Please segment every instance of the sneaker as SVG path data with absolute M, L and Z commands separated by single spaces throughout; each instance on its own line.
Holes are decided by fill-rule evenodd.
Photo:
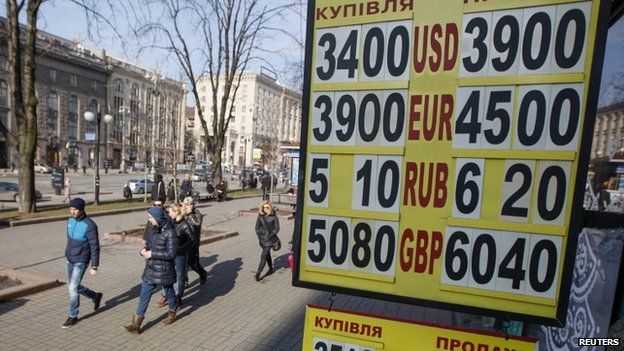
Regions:
M 202 285 L 202 286 L 206 283 L 207 277 L 207 273 L 205 273 L 200 276 L 200 285 Z
M 94 301 L 94 311 L 96 311 L 100 306 L 101 301 L 103 296 L 103 293 L 98 293 L 97 292 L 96 297 L 93 301 Z
M 78 319 L 77 317 L 68 317 L 64 324 L 62 326 L 63 329 L 69 328 L 76 324 Z

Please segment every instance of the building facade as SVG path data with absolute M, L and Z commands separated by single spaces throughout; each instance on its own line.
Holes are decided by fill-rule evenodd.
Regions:
M 605 182 L 609 183 L 608 188 L 612 190 L 624 191 L 624 102 L 615 104 L 598 109 L 596 116 L 593 138 L 590 165 L 594 189 L 598 189 L 599 186 Z
M 270 76 L 253 73 L 244 73 L 241 79 L 235 100 L 232 105 L 232 111 L 233 116 L 226 132 L 224 147 L 222 154 L 222 162 L 241 168 L 263 163 L 262 155 L 270 152 L 275 162 L 280 144 L 298 142 L 300 138 L 301 116 L 301 95 L 283 86 Z M 202 77 L 196 82 L 209 131 L 211 133 L 213 101 L 209 77 Z M 205 138 L 197 111 L 195 112 L 194 133 L 196 141 L 196 156 L 204 158 L 209 156 L 203 154 Z M 219 104 L 223 93 L 221 88 L 217 97 Z
M 94 167 L 97 122 L 86 122 L 83 116 L 86 111 L 112 115 L 114 119 L 110 125 L 102 122 L 100 126 L 100 166 L 121 167 L 123 159 L 128 169 L 146 163 L 164 166 L 168 159 L 173 163 L 183 156 L 184 134 L 184 109 L 186 94 L 184 85 L 180 82 L 165 78 L 155 73 L 107 55 L 104 51 L 94 52 L 75 41 L 70 41 L 39 30 L 35 88 L 38 100 L 38 130 L 36 162 L 44 162 L 50 165 L 65 165 L 70 168 Z M 0 43 L 0 119 L 10 132 L 17 134 L 17 125 L 15 117 L 10 108 L 11 88 L 8 83 L 8 65 L 6 39 Z M 12 163 L 17 165 L 19 159 L 15 148 L 9 148 L 4 140 L 0 140 L 0 168 L 6 168 Z M 5 22 L 0 18 L 0 34 L 6 34 Z

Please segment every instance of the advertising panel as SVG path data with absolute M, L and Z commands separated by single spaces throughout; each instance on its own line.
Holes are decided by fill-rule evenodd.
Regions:
M 310 2 L 302 142 L 301 169 L 304 179 L 299 196 L 297 266 L 293 283 L 299 286 L 555 325 L 563 324 L 580 221 L 608 15 L 608 1 L 529 0 L 398 1 L 318 0 Z
M 306 315 L 302 351 L 370 351 L 391 350 L 395 351 L 468 350 L 478 351 L 499 350 L 532 351 L 536 350 L 536 339 L 514 337 L 508 335 L 441 326 L 434 324 L 386 317 L 339 309 L 328 311 L 326 307 L 308 305 L 306 309 Z

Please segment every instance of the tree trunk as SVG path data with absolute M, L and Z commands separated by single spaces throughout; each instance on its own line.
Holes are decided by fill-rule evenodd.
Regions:
M 144 203 L 147 203 L 147 190 L 148 192 L 147 185 L 148 184 L 147 181 L 148 176 L 147 173 L 147 164 L 148 163 L 144 162 L 144 182 L 145 186 L 144 193 Z
M 178 193 L 177 170 L 177 166 L 174 166 L 173 169 L 173 177 L 174 195 L 174 199 L 175 203 L 178 203 Z
M 213 180 L 215 184 L 216 184 L 221 181 L 222 177 L 222 169 L 221 165 L 222 161 L 221 156 L 221 147 L 216 147 L 214 152 L 211 153 L 213 172 Z

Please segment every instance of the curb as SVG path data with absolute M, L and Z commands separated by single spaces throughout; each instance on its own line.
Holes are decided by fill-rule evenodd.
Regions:
M 67 220 L 68 216 L 54 216 L 52 217 L 47 217 L 28 219 L 20 220 L 8 221 L 10 227 L 14 227 L 33 224 L 61 221 Z M 132 212 L 144 211 L 150 208 L 152 206 L 140 206 L 142 207 L 137 207 L 125 209 L 121 209 L 88 213 L 88 217 L 94 217 Z
M 126 231 L 122 231 L 122 233 L 117 232 L 113 233 L 105 233 L 103 236 L 109 240 L 115 241 L 119 243 L 132 245 L 135 244 L 140 244 L 143 238 L 132 236 L 128 238 L 123 233 Z M 232 231 L 230 232 L 222 232 L 222 233 L 205 237 L 200 240 L 200 246 L 203 245 L 214 242 L 237 236 L 239 235 L 239 231 Z M 142 230 L 142 228 L 134 228 L 133 230 Z
M 13 287 L 6 289 L 0 290 L 0 302 L 7 301 L 29 295 L 62 285 L 63 284 L 56 279 L 48 278 L 35 274 L 16 270 L 4 267 L 0 267 L 0 275 L 4 275 L 14 280 L 22 281 L 23 285 Z

